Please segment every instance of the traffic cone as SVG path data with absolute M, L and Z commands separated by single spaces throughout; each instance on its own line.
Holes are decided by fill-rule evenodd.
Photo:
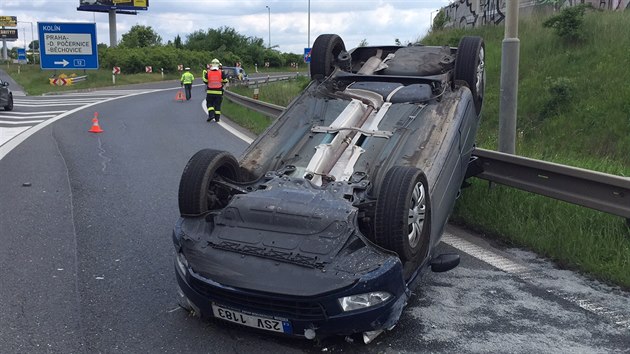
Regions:
M 182 90 L 179 90 L 176 95 L 175 100 L 178 101 L 182 101 L 182 103 L 185 99 L 185 98 L 184 94 Z
M 100 133 L 104 132 L 99 125 L 98 120 L 98 112 L 96 112 L 94 113 L 94 117 L 92 120 L 93 123 L 91 128 L 89 131 L 89 132 L 94 133 Z

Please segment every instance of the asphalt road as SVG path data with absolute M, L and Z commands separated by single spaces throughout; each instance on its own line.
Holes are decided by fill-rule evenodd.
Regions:
M 0 353 L 52 352 L 57 353 L 119 352 L 124 353 L 237 353 L 346 352 L 381 353 L 408 352 L 499 352 L 592 353 L 630 352 L 630 294 L 562 270 L 526 251 L 493 247 L 477 237 L 450 228 L 444 250 L 468 249 L 472 256 L 462 252 L 462 264 L 451 272 L 425 275 L 397 326 L 367 346 L 340 337 L 317 342 L 281 338 L 192 317 L 177 306 L 171 231 L 178 215 L 177 192 L 181 171 L 190 157 L 201 148 L 220 148 L 239 156 L 247 144 L 227 132 L 221 125 L 206 122 L 202 105 L 203 87 L 193 87 L 193 100 L 183 103 L 174 101 L 175 87 L 172 82 L 161 84 L 166 90 L 107 101 L 69 115 L 36 132 L 0 160 L 0 334 Z M 104 134 L 88 134 L 95 109 Z

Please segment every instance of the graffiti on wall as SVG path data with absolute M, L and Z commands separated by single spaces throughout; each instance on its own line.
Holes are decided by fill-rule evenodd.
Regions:
M 504 10 L 506 6 L 505 0 L 457 0 L 443 9 L 448 20 L 445 27 L 469 28 L 487 24 L 499 24 L 505 20 Z
M 444 27 L 467 28 L 492 24 L 496 25 L 502 23 L 505 18 L 506 0 L 455 0 L 454 2 L 441 9 L 446 16 L 447 20 Z M 555 9 L 589 3 L 596 8 L 607 10 L 630 10 L 630 0 L 520 0 L 520 4 L 521 8 L 543 5 L 552 5 Z

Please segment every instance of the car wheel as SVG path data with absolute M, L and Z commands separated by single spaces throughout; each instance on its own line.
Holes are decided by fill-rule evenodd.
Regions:
M 9 97 L 8 102 L 6 106 L 4 106 L 4 110 L 7 111 L 12 111 L 14 107 L 12 94 L 10 94 Z
M 428 182 L 426 176 L 420 169 L 406 166 L 394 166 L 385 174 L 378 196 L 375 213 L 374 236 L 375 242 L 382 247 L 396 252 L 403 262 L 418 260 L 427 256 L 430 239 L 430 202 L 428 190 Z
M 334 70 L 334 65 L 337 58 L 341 53 L 346 51 L 343 40 L 337 34 L 324 34 L 317 37 L 313 45 L 311 52 L 310 74 L 312 79 L 316 80 L 320 80 L 330 75 Z
M 208 149 L 203 149 L 193 155 L 185 167 L 181 177 L 179 188 L 179 207 L 181 216 L 195 216 L 203 214 L 209 211 L 221 208 L 225 206 L 231 196 L 229 189 L 218 184 L 212 183 L 213 179 L 218 176 L 234 181 L 239 181 L 239 165 L 236 159 L 230 154 L 224 151 Z
M 457 80 L 465 81 L 471 90 L 477 114 L 481 111 L 485 86 L 485 46 L 482 37 L 471 37 L 467 36 L 462 38 L 459 43 L 456 56 L 454 79 Z

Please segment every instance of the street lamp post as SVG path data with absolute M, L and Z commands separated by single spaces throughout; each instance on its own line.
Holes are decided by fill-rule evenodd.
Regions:
M 440 9 L 436 9 L 438 10 L 434 10 L 430 12 L 430 18 L 429 29 L 432 30 L 433 30 L 433 13 L 436 13 L 440 11 Z
M 33 61 L 36 62 L 36 56 L 34 40 L 34 31 L 33 22 L 29 21 L 18 21 L 18 23 L 30 23 L 31 29 L 31 44 L 33 47 L 32 49 Z M 25 32 L 24 28 L 23 31 Z
M 270 21 L 270 8 L 271 7 L 267 6 L 266 7 L 268 11 L 268 48 L 271 48 L 271 40 Z

